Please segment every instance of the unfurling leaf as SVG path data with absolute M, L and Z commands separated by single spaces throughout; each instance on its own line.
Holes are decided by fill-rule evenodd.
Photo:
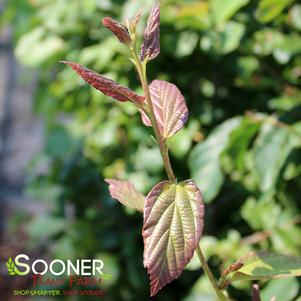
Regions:
M 89 84 L 104 94 L 122 102 L 131 101 L 139 106 L 144 101 L 144 97 L 137 95 L 135 92 L 128 88 L 120 85 L 112 80 L 105 77 L 89 69 L 88 69 L 81 65 L 76 63 L 61 61 L 69 66 Z
M 222 276 L 224 277 L 230 273 L 235 271 L 239 269 L 244 265 L 241 260 L 236 261 L 234 264 L 231 265 L 227 268 L 222 271 Z
M 159 55 L 160 51 L 160 7 L 158 3 L 156 3 L 151 10 L 146 29 L 144 34 L 143 45 L 142 43 L 140 58 L 142 62 L 147 57 L 151 60 L 155 58 Z
M 104 180 L 109 184 L 109 190 L 112 197 L 112 198 L 116 199 L 121 203 L 126 206 L 137 210 L 141 212 L 143 212 L 144 204 L 145 200 L 145 196 L 136 190 L 134 186 L 130 183 L 131 182 L 112 179 L 108 179 Z
M 228 274 L 225 279 L 223 287 L 235 281 L 242 280 L 266 280 L 276 278 L 283 278 L 293 276 L 301 276 L 301 258 L 297 257 L 283 255 L 277 254 L 273 254 L 265 252 L 251 252 L 238 260 L 243 264 L 242 267 Z
M 202 235 L 204 220 L 204 205 L 200 190 L 191 179 L 178 183 L 173 183 L 166 181 L 161 182 L 153 188 L 146 198 L 146 202 L 144 208 L 144 223 L 143 227 L 144 249 L 144 265 L 147 269 L 150 277 L 151 293 L 152 297 L 164 286 L 179 277 L 185 266 L 190 261 Z
M 131 42 L 131 38 L 129 33 L 126 27 L 122 24 L 116 21 L 109 17 L 106 17 L 102 19 L 102 24 L 106 27 L 118 38 L 121 43 L 127 44 Z
M 186 122 L 188 118 L 188 109 L 186 105 L 185 100 L 183 96 L 179 90 L 175 85 L 163 80 L 154 80 L 149 87 L 153 106 L 155 115 L 159 128 L 161 135 L 166 139 L 172 136 L 181 129 Z M 147 116 L 142 112 L 142 117 L 143 123 L 147 126 L 151 126 L 151 123 Z
M 141 18 L 143 11 L 142 9 L 138 11 L 137 14 L 136 14 L 131 22 L 131 26 L 132 26 L 134 33 L 136 30 L 136 28 Z

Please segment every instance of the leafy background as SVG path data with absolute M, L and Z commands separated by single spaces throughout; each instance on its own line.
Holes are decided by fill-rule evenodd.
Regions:
M 149 79 L 161 78 L 175 83 L 184 94 L 190 111 L 189 123 L 175 138 L 171 147 L 172 162 L 179 180 L 193 178 L 202 190 L 206 201 L 205 235 L 200 243 L 216 272 L 250 250 L 266 250 L 291 255 L 300 255 L 301 245 L 300 211 L 301 171 L 301 97 L 301 2 L 292 0 L 222 0 L 194 1 L 162 0 L 161 55 L 149 65 Z M 100 24 L 101 17 L 110 16 L 120 20 L 131 16 L 143 6 L 145 12 L 144 19 L 152 1 L 130 0 L 73 0 L 9 0 L 1 24 L 10 23 L 13 29 L 16 57 L 23 64 L 38 71 L 38 83 L 34 101 L 35 112 L 45 120 L 44 149 L 35 156 L 29 166 L 26 189 L 27 196 L 47 204 L 47 211 L 42 215 L 10 221 L 17 227 L 24 227 L 28 236 L 25 248 L 38 250 L 44 256 L 67 258 L 103 258 L 107 272 L 114 277 L 104 282 L 106 296 L 102 300 L 149 300 L 149 285 L 142 263 L 141 215 L 125 208 L 110 198 L 105 177 L 131 180 L 141 192 L 146 193 L 165 176 L 159 153 L 148 128 L 141 125 L 140 117 L 130 104 L 116 102 L 91 89 L 71 71 L 58 63 L 61 59 L 79 62 L 141 93 L 137 77 L 127 57 L 127 49 Z M 153 300 L 214 301 L 215 297 L 197 261 L 193 259 L 181 277 L 158 294 Z M 296 278 L 261 283 L 263 301 L 268 301 L 275 294 L 280 301 L 299 300 L 301 282 Z M 250 283 L 237 283 L 230 287 L 230 294 L 238 300 L 250 300 Z M 82 300 L 71 296 L 66 300 Z

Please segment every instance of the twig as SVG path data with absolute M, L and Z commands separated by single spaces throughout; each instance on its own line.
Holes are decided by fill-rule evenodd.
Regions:
M 252 301 L 261 301 L 260 294 L 259 285 L 257 284 L 253 284 L 252 289 Z

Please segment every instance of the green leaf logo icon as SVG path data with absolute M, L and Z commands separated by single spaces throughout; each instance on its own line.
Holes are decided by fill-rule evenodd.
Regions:
M 12 276 L 17 275 L 21 275 L 17 268 L 16 269 L 14 261 L 11 258 L 11 256 L 6 263 L 7 268 L 8 272 L 8 274 Z

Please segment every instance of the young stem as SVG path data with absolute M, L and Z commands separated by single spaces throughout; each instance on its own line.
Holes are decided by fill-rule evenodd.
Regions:
M 166 172 L 168 177 L 171 182 L 176 182 L 176 180 L 170 161 L 168 152 L 168 148 L 166 144 L 166 140 L 161 135 L 155 115 L 148 84 L 145 67 L 140 61 L 137 55 L 135 48 L 135 40 L 133 44 L 130 48 L 132 55 L 133 60 L 137 70 L 144 92 L 149 110 L 149 117 L 155 133 L 155 137 L 159 145 L 160 151 Z M 227 299 L 220 290 L 212 273 L 205 259 L 199 246 L 198 246 L 196 250 L 199 258 L 201 262 L 202 266 L 214 289 L 220 301 L 226 301 Z
M 223 293 L 221 292 L 213 275 L 201 250 L 200 246 L 198 246 L 196 250 L 197 255 L 202 265 L 202 267 L 211 284 L 214 289 L 216 294 L 220 301 L 225 301 L 227 300 Z
M 145 94 L 146 99 L 150 112 L 149 116 L 153 129 L 154 129 L 155 137 L 158 143 L 163 162 L 168 178 L 171 182 L 176 182 L 176 179 L 173 172 L 170 161 L 168 152 L 168 148 L 166 144 L 166 140 L 162 137 L 157 123 L 153 106 L 150 93 L 147 79 L 145 69 L 141 63 L 138 57 L 134 48 L 132 46 L 131 51 L 140 80 Z

